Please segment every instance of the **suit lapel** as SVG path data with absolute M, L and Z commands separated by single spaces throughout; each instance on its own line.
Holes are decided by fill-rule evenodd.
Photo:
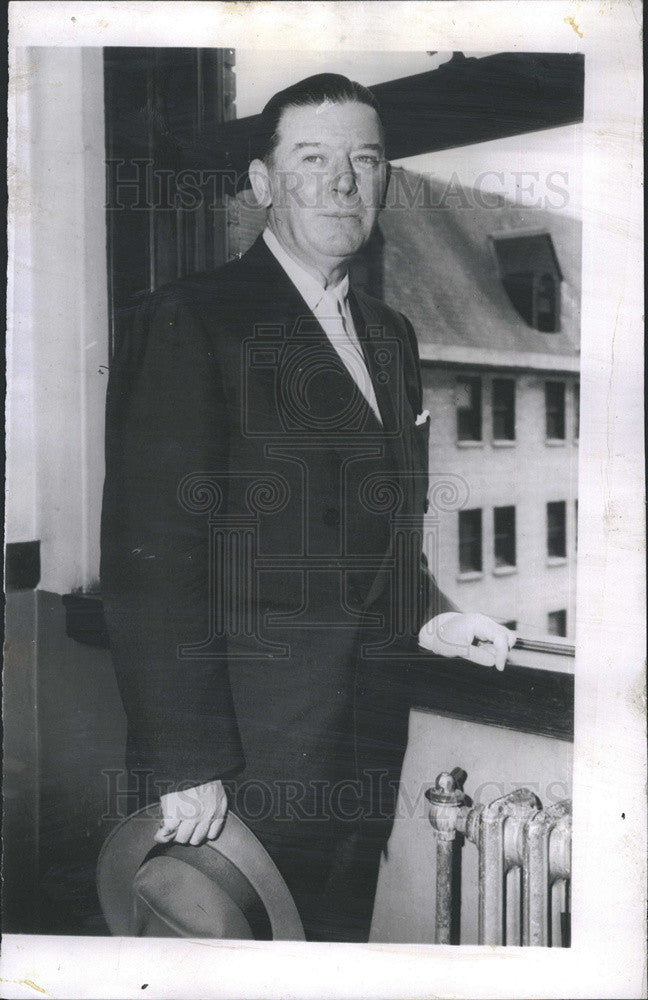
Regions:
M 320 323 L 310 309 L 298 290 L 260 236 L 239 263 L 254 270 L 257 286 L 263 299 L 267 299 L 268 311 L 279 321 L 289 350 L 305 343 L 313 348 L 323 369 L 332 371 L 350 399 L 355 393 L 358 397 L 359 412 L 358 429 L 365 433 L 382 434 L 384 429 L 397 427 L 389 384 L 385 386 L 376 376 L 381 369 L 376 353 L 380 348 L 382 337 L 367 336 L 365 320 L 355 296 L 350 290 L 349 300 L 354 322 L 362 347 L 383 422 L 382 428 L 369 404 L 358 388 Z M 330 394 L 323 383 L 319 389 L 310 389 L 317 395 L 322 406 L 330 402 Z
M 403 366 L 402 349 L 400 342 L 365 302 L 361 302 L 358 296 L 350 289 L 349 302 L 355 326 L 363 351 L 374 389 L 383 424 L 380 430 L 384 433 L 387 445 L 394 464 L 397 468 L 403 465 L 402 445 L 403 403 L 400 375 Z
M 396 374 L 399 368 L 398 360 L 394 356 L 395 345 L 393 339 L 386 336 L 384 325 L 379 323 L 377 317 L 365 313 L 356 294 L 350 288 L 349 295 L 349 303 L 357 335 L 360 341 L 382 419 L 384 431 L 390 434 L 395 433 L 399 427 L 397 400 L 398 392 L 395 383 Z

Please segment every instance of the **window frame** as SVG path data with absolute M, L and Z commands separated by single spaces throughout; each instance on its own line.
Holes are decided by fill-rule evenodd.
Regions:
M 549 635 L 560 637 L 567 637 L 567 608 L 563 608 L 547 613 L 547 631 Z M 551 628 L 550 621 L 557 616 L 562 616 L 561 620 L 562 622 L 562 631 Z
M 505 505 L 493 508 L 493 547 L 494 567 L 495 571 L 502 570 L 511 570 L 517 568 L 517 538 L 516 509 L 515 505 Z M 506 513 L 512 512 L 512 530 L 508 531 L 504 530 L 498 530 L 497 520 L 499 515 L 503 515 L 505 511 Z M 504 547 L 512 546 L 512 561 L 498 561 L 507 557 L 498 552 L 498 539 L 505 539 Z
M 491 407 L 492 435 L 493 441 L 511 443 L 516 441 L 516 378 L 507 376 L 493 376 L 491 384 Z M 503 412 L 505 416 L 505 420 L 510 409 L 511 432 L 510 436 L 503 436 L 496 433 L 496 416 Z M 509 384 L 511 387 L 511 397 L 509 405 L 496 404 L 496 385 L 499 384 Z
M 544 385 L 545 407 L 545 437 L 547 441 L 565 442 L 566 438 L 566 385 L 564 380 L 546 379 Z M 552 413 L 559 413 L 560 427 L 561 433 L 555 434 L 550 432 L 554 429 L 550 425 L 550 418 Z M 561 392 L 561 402 L 558 407 L 552 404 L 549 397 L 551 391 L 555 388 L 560 388 Z
M 481 375 L 456 375 L 455 381 L 456 442 L 462 444 L 483 444 L 483 381 Z M 474 421 L 473 433 L 468 436 L 462 435 L 461 422 L 461 414 L 471 414 Z M 472 405 L 468 407 L 459 406 L 458 399 L 458 393 L 468 385 L 471 385 L 471 395 Z M 478 397 L 476 402 L 473 393 Z
M 561 329 L 562 297 L 562 283 L 564 279 L 550 230 L 533 227 L 502 233 L 491 233 L 490 238 L 501 281 L 511 306 L 524 324 L 531 329 L 548 334 L 559 333 Z
M 458 558 L 460 575 L 473 574 L 482 574 L 484 562 L 483 557 L 483 507 L 458 511 Z M 466 522 L 469 515 L 474 516 L 477 530 L 472 532 L 467 539 L 465 536 L 465 529 L 461 529 Z M 468 547 L 471 551 L 470 565 L 464 565 L 462 555 Z M 473 558 L 476 552 L 478 559 Z
M 567 556 L 567 503 L 564 499 L 557 501 L 547 501 L 546 506 L 546 539 L 547 557 L 551 560 L 565 560 Z M 551 508 L 555 510 L 562 509 L 562 524 L 558 526 L 552 523 Z M 561 539 L 560 552 L 556 551 L 552 551 L 552 535 L 554 535 L 560 530 Z
M 560 331 L 560 285 L 555 274 L 548 271 L 536 272 L 534 276 L 533 289 L 533 328 L 543 333 L 556 333 Z M 544 298 L 550 300 L 550 311 L 540 309 L 540 304 Z M 550 322 L 546 324 L 540 320 L 545 315 L 550 317 Z

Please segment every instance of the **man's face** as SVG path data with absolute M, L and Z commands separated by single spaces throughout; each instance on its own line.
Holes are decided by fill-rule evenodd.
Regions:
M 279 142 L 265 171 L 271 201 L 270 221 L 280 239 L 293 256 L 325 274 L 360 250 L 368 241 L 379 211 L 386 184 L 387 172 L 380 121 L 374 109 L 358 102 L 328 103 L 322 105 L 288 108 L 282 115 L 279 126 Z

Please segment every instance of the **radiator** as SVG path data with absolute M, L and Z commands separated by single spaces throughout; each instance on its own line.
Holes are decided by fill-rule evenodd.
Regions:
M 568 946 L 570 942 L 571 810 L 571 800 L 564 800 L 545 809 L 532 791 L 523 787 L 485 805 L 472 806 L 462 788 L 467 774 L 457 767 L 453 772 L 439 774 L 435 784 L 425 792 L 430 805 L 429 818 L 436 837 L 437 856 L 435 938 L 437 943 L 461 943 L 451 939 L 451 929 L 460 907 L 457 868 L 461 863 L 461 848 L 465 839 L 478 849 L 478 943 L 489 945 Z

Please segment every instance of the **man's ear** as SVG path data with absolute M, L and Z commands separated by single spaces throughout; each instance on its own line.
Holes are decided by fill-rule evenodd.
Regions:
M 269 173 L 266 165 L 261 159 L 255 159 L 250 164 L 248 173 L 255 198 L 260 207 L 269 207 L 272 203 L 272 194 Z

